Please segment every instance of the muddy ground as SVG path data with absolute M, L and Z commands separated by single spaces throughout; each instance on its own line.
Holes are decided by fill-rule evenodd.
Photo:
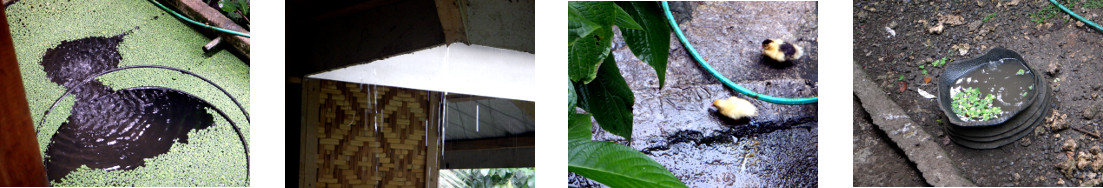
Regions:
M 1101 144 L 1097 136 L 1103 129 L 1099 124 L 1103 83 L 1103 64 L 1098 63 L 1103 55 L 1103 33 L 1081 24 L 1055 8 L 1047 1 L 988 1 L 984 0 L 940 1 L 911 0 L 882 2 L 856 1 L 854 9 L 854 64 L 866 71 L 885 93 L 928 133 L 939 137 L 943 147 L 964 175 L 979 186 L 1098 186 L 1103 175 L 1097 165 L 1103 165 L 1103 154 L 1092 154 Z M 946 117 L 938 108 L 937 100 L 921 98 L 916 89 L 933 93 L 937 91 L 935 82 L 944 67 L 931 67 L 931 62 L 946 57 L 957 61 L 979 56 L 996 46 L 1018 52 L 1035 71 L 1043 72 L 1044 78 L 1050 83 L 1056 99 L 1052 108 L 1058 118 L 1049 119 L 1024 138 L 1006 146 L 989 150 L 973 150 L 951 143 L 944 132 Z M 919 171 L 885 135 L 871 123 L 868 111 L 878 109 L 862 109 L 861 101 L 854 100 L 854 186 L 926 186 Z M 1103 0 L 1062 2 L 1089 20 L 1103 21 Z M 924 65 L 929 74 L 923 75 L 920 65 Z M 926 76 L 932 77 L 932 83 L 923 82 Z M 937 28 L 940 22 L 944 25 L 939 33 Z
M 709 110 L 713 100 L 734 96 L 748 98 L 728 88 L 712 77 L 692 59 L 672 32 L 665 88 L 660 88 L 653 68 L 634 57 L 617 32 L 613 52 L 622 73 L 635 95 L 633 140 L 629 141 L 601 130 L 595 123 L 594 139 L 621 143 L 642 151 L 664 166 L 690 187 L 818 187 L 818 138 L 817 105 L 777 105 L 755 100 L 750 101 L 758 107 L 758 115 L 747 120 L 733 121 Z M 687 37 L 712 66 L 733 81 L 752 90 L 770 95 L 791 98 L 816 96 L 818 87 L 817 73 L 818 51 L 817 3 L 813 2 L 691 2 L 671 4 L 673 11 Z M 804 47 L 806 55 L 790 66 L 772 66 L 761 54 L 761 42 L 768 38 L 779 38 Z M 591 187 L 600 185 L 575 175 L 570 175 L 570 186 Z

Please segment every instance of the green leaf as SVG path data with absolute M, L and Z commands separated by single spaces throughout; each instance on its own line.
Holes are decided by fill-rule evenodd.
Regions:
M 634 103 L 634 95 L 621 75 L 613 58 L 607 58 L 599 70 L 597 78 L 592 82 L 586 85 L 586 93 L 584 97 L 589 108 L 587 111 L 593 115 L 599 125 L 605 130 L 616 135 L 624 137 L 630 140 L 632 133 L 632 111 Z
M 568 17 L 568 27 L 569 41 L 568 45 L 570 46 L 574 45 L 575 41 L 579 38 L 587 36 L 594 31 L 601 27 L 601 26 L 587 19 L 573 6 L 569 6 Z
M 576 39 L 573 45 L 569 45 L 568 60 L 568 74 L 571 81 L 578 82 L 586 84 L 592 81 L 597 75 L 597 70 L 601 63 L 610 54 L 613 34 L 611 27 L 614 22 L 616 13 L 616 6 L 611 2 L 583 2 L 571 1 L 568 5 L 579 13 L 583 18 L 591 21 L 601 27 L 597 28 L 588 35 Z
M 643 29 L 628 29 L 620 27 L 622 34 L 627 45 L 636 57 L 648 64 L 655 69 L 661 89 L 665 84 L 665 77 L 670 39 L 670 28 L 664 17 L 659 16 L 663 14 L 659 6 L 653 2 L 618 2 L 618 6 L 624 9 L 633 19 L 638 21 Z
M 572 83 L 568 80 L 569 93 L 568 96 L 568 105 L 569 107 L 568 114 L 573 114 L 575 110 L 577 99 L 576 91 L 573 83 Z
M 616 17 L 615 24 L 619 27 L 623 29 L 634 29 L 636 30 L 643 29 L 634 19 L 634 17 L 630 16 L 628 12 L 626 12 L 626 10 L 619 6 L 615 6 L 614 8 L 616 12 Z
M 569 148 L 568 157 L 569 161 L 568 170 L 572 172 L 611 187 L 686 187 L 682 182 L 661 165 L 642 153 L 624 145 L 608 142 L 583 139 L 571 139 L 568 144 Z
M 591 116 L 587 114 L 577 114 L 569 113 L 568 116 L 568 122 L 569 126 L 568 137 L 569 140 L 579 139 L 584 140 L 591 140 L 592 135 L 591 126 Z

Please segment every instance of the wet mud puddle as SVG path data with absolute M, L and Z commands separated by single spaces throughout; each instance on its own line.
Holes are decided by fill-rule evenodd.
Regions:
M 143 87 L 115 90 L 95 80 L 82 85 L 80 82 L 98 73 L 115 68 L 122 59 L 116 47 L 129 32 L 111 37 L 92 37 L 64 42 L 46 52 L 41 63 L 51 81 L 72 90 L 76 100 L 65 123 L 60 126 L 52 137 L 46 151 L 45 163 L 50 181 L 58 181 L 81 166 L 109 171 L 134 169 L 145 164 L 144 160 L 167 152 L 172 145 L 177 142 L 187 143 L 187 133 L 194 129 L 203 129 L 213 125 L 213 116 L 206 111 L 211 105 L 195 97 L 177 90 L 158 87 Z
M 1006 58 L 989 62 L 955 81 L 950 92 L 951 96 L 958 96 L 959 93 L 972 89 L 979 91 L 979 98 L 984 98 L 988 95 L 995 96 L 991 103 L 991 107 L 997 107 L 1003 111 L 994 115 L 994 119 L 1012 112 L 1016 112 L 1027 106 L 1023 105 L 1030 101 L 1034 95 L 1034 86 L 1035 74 L 1022 64 L 1024 63 L 1014 58 Z M 977 121 L 981 119 L 969 118 L 962 114 L 957 114 L 958 118 L 967 121 Z

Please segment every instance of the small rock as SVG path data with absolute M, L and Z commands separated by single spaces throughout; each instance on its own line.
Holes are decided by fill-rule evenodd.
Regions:
M 1066 119 L 1067 115 L 1059 113 L 1057 109 L 1053 109 L 1050 117 L 1047 117 L 1046 120 L 1049 124 L 1048 124 L 1050 131 L 1054 131 L 1054 132 L 1068 128 L 1068 124 Z
M 1075 25 L 1078 27 L 1083 27 L 1085 24 L 1084 23 L 1080 21 L 1076 21 Z
M 1097 112 L 1099 112 L 1099 106 L 1094 105 L 1090 105 L 1089 107 L 1084 108 L 1083 112 L 1082 110 L 1082 115 L 1085 120 L 1091 120 L 1095 118 Z
M 949 14 L 945 15 L 939 14 L 938 17 L 940 23 L 944 23 L 953 26 L 964 24 L 964 19 L 963 17 L 959 15 Z
M 1077 161 L 1076 164 L 1077 169 L 1083 169 L 1092 163 L 1089 161 L 1089 157 L 1086 153 L 1082 152 L 1080 152 L 1076 160 Z
M 1036 128 L 1035 126 L 1034 134 L 1037 135 L 1042 135 L 1046 133 L 1046 131 L 1045 127 L 1041 126 L 1037 126 Z
M 1046 72 L 1051 76 L 1055 76 L 1058 72 L 1059 74 L 1059 68 L 1060 64 L 1056 61 L 1052 61 L 1048 64 L 1048 69 L 1047 67 Z
M 1005 4 L 1002 5 L 1009 6 L 1014 6 L 1019 4 L 1020 2 L 1020 0 L 1011 0 L 1011 1 Z
M 1021 140 L 1019 141 L 1020 145 L 1026 147 L 1030 145 L 1031 144 L 1031 140 L 1029 138 L 1025 138 L 1025 137 Z
M 982 22 L 979 20 L 977 21 L 975 21 L 971 22 L 967 25 L 970 31 L 973 32 L 977 32 L 977 29 L 981 26 Z
M 1103 179 L 1098 179 L 1092 179 L 1082 182 L 1081 187 L 1093 187 L 1100 186 L 1102 183 L 1103 185 Z
M 1077 145 L 1078 145 L 1076 141 L 1072 139 L 1067 139 L 1062 145 L 1062 151 L 1074 151 L 1077 149 Z
M 938 23 L 937 25 L 932 27 L 928 28 L 927 32 L 931 34 L 940 34 L 943 32 L 944 28 L 944 27 L 942 23 Z
M 970 46 L 968 43 L 964 43 L 960 44 L 954 45 L 950 48 L 955 49 L 957 49 L 960 54 L 961 55 L 963 56 L 967 54 L 969 50 Z
M 1092 170 L 1097 171 L 1097 172 L 1101 170 L 1099 169 L 1103 169 L 1103 156 L 1097 155 L 1095 159 L 1092 161 L 1091 166 Z
M 1021 175 L 1019 173 L 1015 173 L 1014 172 L 1013 177 L 1015 181 L 1019 181 L 1021 179 Z
M 896 32 L 892 29 L 889 27 L 884 27 L 885 31 L 890 35 L 886 38 L 891 38 L 895 36 L 896 36 Z
M 1066 160 L 1062 162 L 1059 162 L 1056 166 L 1059 171 L 1067 178 L 1073 178 L 1073 174 L 1075 171 L 1075 161 L 1073 160 Z M 1061 184 L 1065 184 L 1063 183 L 1058 183 Z
M 1061 185 L 1065 185 L 1067 183 L 1062 179 L 1058 179 L 1058 180 L 1057 184 Z

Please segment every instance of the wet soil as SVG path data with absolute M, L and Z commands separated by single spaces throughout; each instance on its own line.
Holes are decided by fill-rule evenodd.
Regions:
M 675 36 L 671 35 L 670 53 L 665 87 L 660 88 L 654 69 L 634 56 L 617 33 L 613 53 L 621 72 L 636 98 L 633 110 L 633 140 L 629 141 L 594 127 L 594 139 L 625 144 L 646 154 L 669 170 L 689 187 L 818 187 L 818 122 L 816 104 L 800 105 L 779 105 L 756 100 L 750 100 L 758 109 L 758 115 L 748 119 L 731 120 L 710 109 L 713 100 L 734 97 L 749 98 L 726 87 L 695 62 Z M 671 2 L 672 10 L 689 40 L 712 66 L 735 83 L 754 91 L 774 96 L 795 98 L 816 96 L 818 87 L 817 78 L 817 4 L 813 2 Z M 806 55 L 801 59 L 786 65 L 772 64 L 761 52 L 761 42 L 769 38 L 782 39 L 803 47 Z M 596 183 L 574 175 L 569 175 L 570 185 L 584 187 L 601 186 Z
M 1101 129 L 1098 118 L 1103 77 L 1098 76 L 1103 69 L 1103 64 L 1099 64 L 1103 49 L 1103 33 L 1077 23 L 1061 12 L 1041 23 L 1032 21 L 1032 15 L 1041 15 L 1051 4 L 1047 1 L 931 1 L 914 0 L 881 2 L 856 1 L 854 9 L 854 65 L 864 69 L 887 95 L 928 133 L 940 137 L 942 145 L 967 178 L 980 186 L 1062 186 L 1099 185 L 1100 171 L 1092 168 L 1074 167 L 1066 173 L 1057 166 L 1102 143 L 1095 137 Z M 1051 107 L 1057 116 L 1066 115 L 1068 119 L 1048 120 L 1019 141 L 994 149 L 986 150 L 970 149 L 951 143 L 945 129 L 948 120 L 939 108 L 936 100 L 921 97 L 917 89 L 932 93 L 937 92 L 936 83 L 926 83 L 925 76 L 936 80 L 944 67 L 932 67 L 931 62 L 946 57 L 955 60 L 963 60 L 979 56 L 997 46 L 1015 51 L 1049 83 L 1056 99 Z M 878 109 L 861 109 L 861 105 L 855 105 L 854 186 L 923 186 L 914 164 L 910 164 L 880 130 L 867 128 L 869 121 L 856 112 Z M 1085 6 L 1095 1 L 1077 1 L 1070 7 L 1090 20 L 1103 21 L 1103 8 L 1092 8 Z M 1081 145 L 1068 151 L 1062 151 L 1062 144 L 1067 140 Z M 931 32 L 931 28 L 937 27 L 940 21 L 944 23 L 941 32 Z M 919 65 L 925 65 L 928 74 L 924 75 Z M 861 161 L 865 159 L 877 159 L 877 161 Z
M 58 181 L 81 166 L 109 171 L 118 170 L 128 170 L 144 165 L 146 159 L 168 152 L 170 147 L 177 142 L 187 143 L 187 133 L 194 129 L 203 129 L 213 125 L 213 116 L 206 111 L 211 105 L 191 95 L 177 90 L 159 87 L 130 88 L 117 91 L 95 80 L 82 85 L 81 82 L 96 74 L 116 67 L 121 59 L 117 49 L 118 43 L 123 40 L 125 33 L 110 38 L 100 37 L 92 37 L 64 42 L 46 52 L 41 63 L 50 80 L 74 91 L 75 103 L 66 122 L 61 125 L 51 139 L 46 151 L 45 163 L 50 181 Z

